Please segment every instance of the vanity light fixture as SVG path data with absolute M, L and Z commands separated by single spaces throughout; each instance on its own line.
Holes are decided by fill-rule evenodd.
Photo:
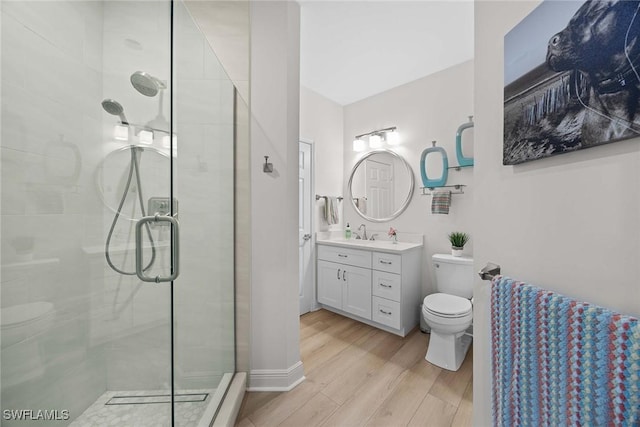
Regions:
M 396 145 L 398 145 L 400 141 L 399 136 L 399 132 L 398 134 L 397 130 L 394 129 L 386 133 L 386 138 L 387 144 L 391 146 Z
M 369 137 L 369 144 L 370 148 L 376 149 L 381 147 L 382 145 L 382 138 L 380 134 L 375 133 Z
M 390 145 L 395 145 L 399 143 L 398 133 L 395 126 L 376 130 L 356 136 L 353 142 L 353 151 L 357 152 L 364 151 L 366 147 L 365 141 L 361 138 L 369 137 L 369 148 L 376 149 L 381 147 L 385 141 Z
M 114 138 L 117 140 L 124 141 L 128 141 L 129 127 L 126 125 L 121 125 L 119 124 L 115 126 L 114 131 Z
M 356 138 L 353 142 L 353 151 L 356 152 L 361 152 L 365 150 L 366 148 L 366 144 L 364 140 L 360 138 Z
M 169 135 L 164 135 L 161 140 L 162 142 L 162 147 L 167 149 L 171 148 L 172 143 L 174 145 L 173 146 L 174 151 L 177 147 L 177 136 L 173 134 L 173 138 L 170 139 Z
M 140 131 L 138 135 L 140 143 L 149 145 L 153 144 L 153 134 L 151 131 L 143 130 L 144 131 Z

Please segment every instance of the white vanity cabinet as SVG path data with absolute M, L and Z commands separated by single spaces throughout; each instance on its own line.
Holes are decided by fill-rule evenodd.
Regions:
M 345 243 L 318 240 L 317 249 L 317 297 L 321 307 L 405 337 L 419 322 L 419 308 L 421 292 L 420 275 L 421 244 L 403 244 L 393 245 L 389 242 L 371 243 Z
M 318 263 L 318 281 L 323 284 L 318 287 L 318 302 L 325 305 L 359 316 L 366 319 L 371 319 L 371 280 L 372 274 L 371 270 L 353 266 L 320 260 Z

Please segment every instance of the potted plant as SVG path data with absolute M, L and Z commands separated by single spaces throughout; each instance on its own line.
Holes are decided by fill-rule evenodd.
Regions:
M 462 256 L 462 251 L 465 244 L 469 241 L 470 237 L 467 233 L 461 232 L 451 232 L 448 236 L 450 242 L 452 246 L 452 256 Z

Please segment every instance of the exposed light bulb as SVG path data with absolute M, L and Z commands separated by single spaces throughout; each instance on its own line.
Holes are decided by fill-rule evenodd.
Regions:
M 353 151 L 357 152 L 361 152 L 365 150 L 366 148 L 365 141 L 359 138 L 356 138 L 353 142 Z
M 120 125 L 116 125 L 114 129 L 114 138 L 117 140 L 124 141 L 128 141 L 129 130 L 128 126 Z
M 382 139 L 380 135 L 378 134 L 374 134 L 369 137 L 369 146 L 372 148 L 380 148 L 382 145 Z
M 395 130 L 391 130 L 393 131 L 387 132 L 386 137 L 387 143 L 390 145 L 398 145 L 400 142 L 399 133 Z
M 149 131 L 144 130 L 139 132 L 139 141 L 141 144 L 145 144 L 149 145 L 153 144 L 153 133 Z

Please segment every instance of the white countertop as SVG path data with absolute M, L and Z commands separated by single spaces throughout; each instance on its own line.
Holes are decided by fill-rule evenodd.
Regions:
M 406 242 L 399 242 L 396 244 L 389 240 L 367 240 L 355 239 L 317 239 L 315 243 L 319 244 L 357 249 L 370 250 L 393 253 L 400 253 L 424 247 L 422 243 Z

